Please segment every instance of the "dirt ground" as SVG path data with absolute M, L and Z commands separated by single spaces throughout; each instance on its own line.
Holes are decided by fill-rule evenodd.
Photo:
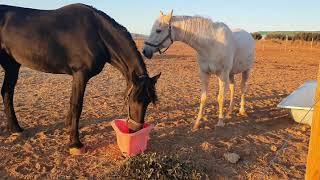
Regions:
M 283 43 L 266 41 L 257 43 L 256 62 L 249 83 L 249 87 L 247 95 L 247 109 L 249 117 L 240 117 L 236 116 L 239 105 L 240 92 L 236 90 L 236 105 L 233 118 L 227 121 L 226 127 L 215 127 L 217 120 L 217 104 L 216 100 L 218 83 L 216 76 L 211 78 L 208 101 L 205 112 L 207 121 L 202 121 L 201 129 L 195 132 L 190 131 L 198 110 L 200 98 L 200 83 L 195 52 L 190 48 L 180 43 L 175 43 L 163 56 L 156 55 L 153 60 L 146 60 L 150 76 L 162 71 L 157 87 L 159 101 L 156 106 L 149 106 L 146 121 L 156 124 L 149 143 L 149 151 L 170 154 L 177 154 L 184 160 L 191 161 L 206 169 L 211 179 L 228 177 L 246 179 L 266 178 L 271 179 L 286 178 L 295 178 L 300 179 L 304 177 L 310 127 L 295 123 L 290 116 L 289 111 L 275 107 L 280 101 L 307 80 L 315 79 L 317 72 L 320 54 L 320 47 L 315 47 L 311 50 L 307 44 L 303 47 L 288 45 L 286 52 Z M 87 88 L 81 122 L 81 134 L 82 140 L 89 148 L 89 152 L 83 156 L 73 157 L 68 154 L 68 135 L 63 123 L 68 109 L 71 87 L 71 77 L 64 75 L 55 75 L 38 72 L 22 67 L 15 95 L 15 108 L 19 122 L 25 130 L 22 135 L 10 135 L 4 132 L 6 121 L 1 98 L 0 103 L 0 178 L 27 179 L 44 178 L 63 179 L 88 177 L 99 178 L 108 178 L 108 174 L 124 160 L 121 155 L 116 144 L 115 134 L 110 125 L 110 120 L 126 117 L 126 110 L 123 105 L 123 94 L 125 87 L 125 80 L 118 71 L 108 64 L 102 73 L 91 80 Z M 240 154 L 241 160 L 235 164 L 230 164 L 224 159 L 223 154 L 229 152 Z M 278 151 L 286 140 L 288 144 L 283 151 Z M 1 68 L 0 74 L 2 84 L 4 74 Z M 137 45 L 141 48 L 143 42 L 139 41 Z M 237 79 L 238 85 L 240 78 L 238 74 Z

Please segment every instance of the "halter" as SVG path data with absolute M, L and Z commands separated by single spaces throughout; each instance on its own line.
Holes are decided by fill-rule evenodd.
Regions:
M 127 120 L 127 125 L 133 127 L 134 129 L 138 129 L 142 128 L 144 124 L 134 121 L 131 117 L 130 112 L 130 107 L 129 103 L 127 103 L 127 108 L 128 112 L 127 118 L 126 122 Z M 128 91 L 127 98 L 126 96 L 126 101 L 129 102 L 128 101 L 133 89 L 133 84 L 132 84 Z M 147 76 L 149 75 L 143 75 L 139 76 L 139 78 L 149 77 Z
M 157 48 L 157 49 L 160 55 L 161 54 L 165 52 L 166 52 L 173 42 L 171 35 L 171 23 L 168 28 L 168 34 L 162 41 L 157 44 L 155 44 L 145 41 L 144 44 Z M 170 44 L 165 50 L 161 52 L 160 46 L 169 38 L 170 40 Z

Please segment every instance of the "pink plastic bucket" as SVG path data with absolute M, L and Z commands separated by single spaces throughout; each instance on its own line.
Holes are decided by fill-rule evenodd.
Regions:
M 150 138 L 149 139 L 149 134 L 151 130 L 152 130 L 154 126 L 145 123 L 144 128 L 134 133 L 129 133 L 129 129 L 128 127 L 125 119 L 118 119 L 112 121 L 111 124 L 116 133 L 117 141 L 117 143 L 123 155 L 128 156 L 134 156 L 141 153 L 145 151 L 147 147 L 147 143 Z

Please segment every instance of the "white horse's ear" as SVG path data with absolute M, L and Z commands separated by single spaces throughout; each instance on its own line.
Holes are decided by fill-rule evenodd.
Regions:
M 173 15 L 173 8 L 170 13 L 170 17 L 174 16 Z
M 173 8 L 169 14 L 169 23 L 171 23 L 171 21 L 173 14 Z
M 163 12 L 160 10 L 160 16 L 164 16 Z

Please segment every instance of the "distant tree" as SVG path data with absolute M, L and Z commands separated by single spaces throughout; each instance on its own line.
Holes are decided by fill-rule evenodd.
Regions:
M 256 40 L 258 40 L 262 39 L 262 35 L 260 33 L 256 32 L 252 33 L 251 32 L 252 37 Z
M 320 41 L 320 33 L 318 32 L 298 32 L 300 33 L 296 33 L 293 38 L 295 40 L 311 41 L 312 41 L 312 39 L 315 41 Z
M 286 40 L 288 37 L 288 40 L 292 40 L 294 41 L 298 40 L 305 41 L 312 41 L 312 38 L 315 41 L 320 41 L 320 32 L 299 32 L 292 34 L 277 32 L 273 32 L 275 33 L 268 33 L 265 38 L 266 39 L 282 40 Z

